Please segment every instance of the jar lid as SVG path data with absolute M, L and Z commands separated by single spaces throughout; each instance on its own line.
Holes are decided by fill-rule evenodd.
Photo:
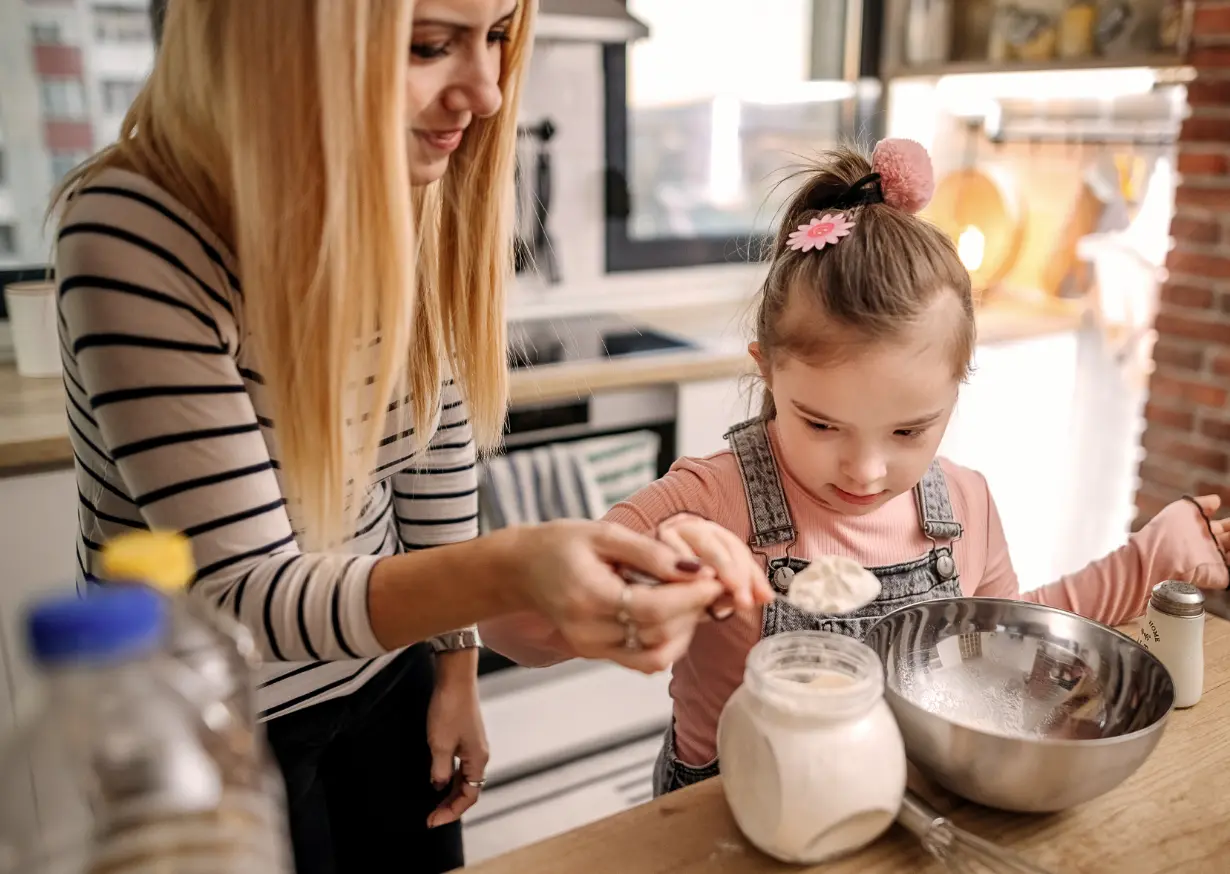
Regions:
M 1187 582 L 1169 580 L 1157 584 L 1153 589 L 1150 602 L 1153 607 L 1160 612 L 1177 617 L 1195 617 L 1204 614 L 1204 599 L 1201 590 Z

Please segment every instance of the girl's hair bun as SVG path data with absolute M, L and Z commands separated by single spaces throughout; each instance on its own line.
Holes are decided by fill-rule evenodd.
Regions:
M 899 138 L 889 138 L 880 141 L 875 147 L 872 158 L 873 171 L 879 175 L 884 201 L 887 205 L 914 215 L 927 206 L 934 194 L 935 182 L 932 164 L 926 149 L 914 140 Z

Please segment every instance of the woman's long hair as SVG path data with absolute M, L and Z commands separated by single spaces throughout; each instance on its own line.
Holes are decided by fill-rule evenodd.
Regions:
M 306 547 L 334 546 L 351 533 L 359 502 L 388 425 L 384 410 L 396 404 L 399 432 L 432 421 L 439 406 L 442 380 L 452 374 L 466 398 L 479 447 L 498 444 L 506 410 L 507 377 L 504 287 L 511 270 L 515 130 L 522 78 L 528 59 L 535 0 L 521 0 L 504 52 L 501 110 L 489 119 L 474 119 L 443 180 L 412 192 L 407 158 L 405 86 L 414 3 L 410 0 L 212 0 L 168 3 L 162 44 L 149 79 L 125 117 L 119 140 L 69 174 L 52 202 L 55 210 L 106 167 L 133 170 L 160 185 L 210 226 L 236 252 L 243 296 L 241 334 L 259 350 L 260 370 L 273 407 L 283 485 Z

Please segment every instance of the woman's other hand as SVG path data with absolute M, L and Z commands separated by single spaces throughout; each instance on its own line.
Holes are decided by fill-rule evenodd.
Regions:
M 443 652 L 436 655 L 436 684 L 428 707 L 427 738 L 432 757 L 431 779 L 437 791 L 450 791 L 428 818 L 428 826 L 433 828 L 458 820 L 478 799 L 489 757 L 489 749 L 479 702 L 477 679 L 477 649 L 469 649 L 456 652 Z

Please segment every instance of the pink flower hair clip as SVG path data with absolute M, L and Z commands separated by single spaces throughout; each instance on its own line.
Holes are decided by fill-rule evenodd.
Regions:
M 823 249 L 826 245 L 836 245 L 841 238 L 849 234 L 855 224 L 846 219 L 843 213 L 827 213 L 819 217 L 812 218 L 808 224 L 801 225 L 787 237 L 787 245 L 791 249 L 804 252 Z

